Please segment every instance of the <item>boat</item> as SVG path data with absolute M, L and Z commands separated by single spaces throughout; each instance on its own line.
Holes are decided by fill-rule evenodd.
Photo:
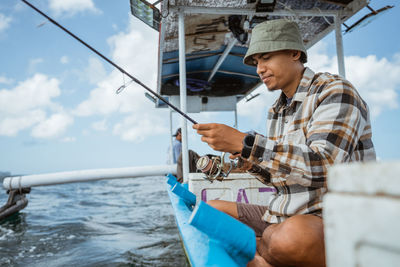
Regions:
M 345 70 L 342 39 L 342 26 L 346 21 L 368 5 L 368 0 L 310 0 L 306 1 L 288 0 L 275 1 L 249 0 L 244 1 L 224 0 L 207 1 L 195 0 L 158 1 L 151 3 L 144 0 L 130 0 L 131 14 L 160 33 L 157 92 L 164 99 L 159 99 L 154 95 L 146 93 L 153 102 L 156 108 L 170 108 L 169 104 L 180 107 L 181 113 L 189 113 L 215 111 L 234 111 L 236 127 L 237 123 L 236 105 L 240 101 L 249 101 L 258 96 L 253 92 L 261 83 L 253 67 L 243 65 L 242 61 L 248 45 L 252 28 L 260 22 L 281 18 L 293 19 L 299 24 L 306 48 L 310 48 L 331 32 L 335 30 L 338 59 L 338 73 L 345 77 Z M 220 172 L 215 175 L 200 173 L 189 173 L 187 126 L 187 117 L 181 117 L 182 135 L 183 184 L 178 183 L 174 175 L 176 171 L 176 165 L 152 166 L 69 172 L 7 177 L 3 180 L 3 187 L 10 192 L 10 198 L 19 195 L 17 201 L 9 200 L 9 204 L 0 213 L 15 205 L 11 212 L 4 213 L 5 217 L 22 209 L 28 204 L 23 195 L 29 193 L 29 187 L 107 179 L 114 179 L 161 175 L 166 175 L 166 187 L 175 215 L 184 250 L 191 266 L 245 266 L 254 256 L 256 248 L 254 232 L 248 227 L 225 214 L 214 209 L 206 204 L 207 200 L 218 199 L 258 204 L 264 204 L 269 194 L 274 194 L 276 189 L 266 186 L 249 174 L 230 172 L 222 169 L 228 165 L 232 168 L 234 163 L 225 159 L 224 155 L 219 156 Z M 347 26 L 350 30 L 363 23 L 363 18 L 353 26 Z M 170 114 L 175 111 L 170 109 Z M 172 126 L 170 132 L 172 137 Z
M 144 5 L 138 6 L 136 0 L 131 0 L 132 9 L 149 8 L 147 14 L 169 14 L 165 17 L 153 16 L 154 24 L 159 26 L 160 38 L 158 79 L 157 92 L 166 97 L 175 105 L 180 106 L 182 112 L 233 111 L 235 115 L 235 126 L 237 127 L 236 105 L 240 101 L 249 101 L 258 95 L 253 92 L 261 83 L 254 67 L 247 66 L 242 63 L 249 41 L 252 27 L 263 21 L 284 18 L 296 21 L 299 26 L 306 49 L 310 48 L 331 32 L 335 30 L 339 74 L 345 78 L 345 71 L 342 35 L 342 25 L 351 30 L 361 24 L 372 15 L 366 16 L 357 21 L 354 26 L 348 26 L 344 23 L 368 5 L 367 1 L 360 0 L 314 1 L 294 1 L 290 0 L 280 1 L 178 1 L 163 3 L 158 12 L 144 1 L 139 1 Z M 184 184 L 188 185 L 184 195 L 175 194 L 173 178 L 167 178 L 172 184 L 169 194 L 187 257 L 192 266 L 246 266 L 247 262 L 253 258 L 256 249 L 251 250 L 253 244 L 246 243 L 253 236 L 239 226 L 231 229 L 227 227 L 218 228 L 218 221 L 229 226 L 232 222 L 232 218 L 221 218 L 210 211 L 208 217 L 201 222 L 193 223 L 193 218 L 204 212 L 207 200 L 216 199 L 256 204 L 267 205 L 268 195 L 275 193 L 275 189 L 266 186 L 250 175 L 243 173 L 231 173 L 228 177 L 224 176 L 219 182 L 208 175 L 200 173 L 189 173 L 187 168 L 188 164 L 187 121 L 182 117 L 182 136 Z M 226 237 L 241 232 L 240 243 Z M 168 107 L 160 101 L 155 101 L 157 109 Z M 189 205 L 186 197 L 187 192 L 194 194 Z M 137 15 L 138 11 L 132 10 L 132 14 Z M 386 6 L 382 11 L 391 8 Z M 215 229 L 209 229 L 210 224 Z M 248 247 L 242 247 L 244 242 Z

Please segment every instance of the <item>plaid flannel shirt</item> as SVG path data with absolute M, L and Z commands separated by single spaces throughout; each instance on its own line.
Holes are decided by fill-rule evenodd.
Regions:
M 327 190 L 326 184 L 327 170 L 329 166 L 338 163 L 358 161 L 376 160 L 375 152 L 371 138 L 372 134 L 367 104 L 362 99 L 351 83 L 339 76 L 326 73 L 314 73 L 311 69 L 306 68 L 298 88 L 289 105 L 286 105 L 286 97 L 283 93 L 269 111 L 267 125 L 268 137 L 256 134 L 250 155 L 249 161 L 261 168 L 261 172 L 250 172 L 264 183 L 275 187 L 277 191 L 269 200 L 269 207 L 262 219 L 268 222 L 278 223 L 293 215 L 300 214 L 312 214 L 321 215 L 322 207 L 322 196 Z

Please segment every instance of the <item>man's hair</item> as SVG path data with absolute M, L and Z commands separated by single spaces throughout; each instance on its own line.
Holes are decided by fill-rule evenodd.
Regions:
M 303 51 L 295 50 L 288 49 L 283 51 L 290 53 L 292 52 L 290 51 L 297 51 L 301 53 L 299 59 L 299 61 L 303 64 L 307 63 L 307 56 Z
M 307 63 L 307 55 L 303 52 L 301 50 L 301 55 L 299 59 L 300 62 L 304 64 Z

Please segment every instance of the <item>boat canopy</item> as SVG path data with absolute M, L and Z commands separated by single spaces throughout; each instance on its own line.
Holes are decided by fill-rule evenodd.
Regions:
M 214 0 L 210 1 L 192 0 L 162 0 L 160 11 L 153 5 L 141 0 L 131 0 L 132 13 L 136 16 L 138 7 L 147 4 L 147 24 L 153 28 L 158 24 L 160 35 L 157 92 L 169 99 L 171 103 L 179 106 L 180 97 L 179 70 L 179 13 L 184 12 L 186 70 L 186 86 L 188 106 L 188 112 L 214 111 L 235 111 L 236 103 L 248 95 L 261 84 L 255 67 L 247 66 L 242 62 L 249 43 L 252 28 L 263 21 L 284 18 L 297 21 L 307 50 L 332 31 L 339 29 L 341 38 L 341 24 L 368 4 L 366 0 L 309 0 L 305 1 L 295 0 Z M 156 107 L 168 107 L 162 101 L 156 101 Z M 143 17 L 138 17 L 144 21 Z

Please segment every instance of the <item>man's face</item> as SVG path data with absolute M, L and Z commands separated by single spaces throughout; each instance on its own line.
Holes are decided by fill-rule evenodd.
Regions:
M 178 133 L 176 136 L 176 140 L 181 141 L 182 140 L 181 133 Z
M 296 63 L 294 59 L 292 51 L 286 50 L 282 51 L 278 51 L 274 52 L 264 53 L 257 54 L 253 56 L 254 63 L 257 67 L 257 72 L 263 82 L 267 87 L 269 91 L 273 91 L 283 89 L 292 83 L 293 79 L 292 72 Z

